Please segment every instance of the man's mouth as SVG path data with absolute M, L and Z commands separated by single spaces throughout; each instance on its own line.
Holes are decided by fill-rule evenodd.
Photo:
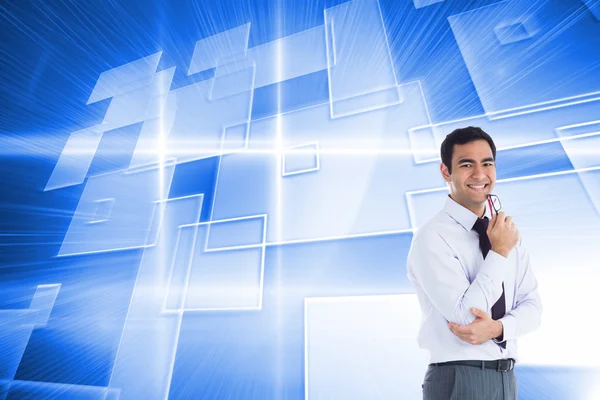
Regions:
M 481 183 L 483 184 L 468 184 L 467 186 L 471 189 L 475 191 L 483 191 L 490 185 L 486 183 Z

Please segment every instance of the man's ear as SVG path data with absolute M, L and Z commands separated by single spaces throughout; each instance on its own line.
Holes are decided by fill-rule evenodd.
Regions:
M 450 174 L 446 165 L 442 162 L 441 161 L 440 167 L 440 171 L 443 177 L 443 178 L 446 182 L 450 182 L 451 180 Z

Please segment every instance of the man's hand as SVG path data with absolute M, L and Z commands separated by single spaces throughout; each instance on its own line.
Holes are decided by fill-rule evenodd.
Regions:
M 512 221 L 512 217 L 506 216 L 504 212 L 500 212 L 499 214 L 492 217 L 488 226 L 487 233 L 491 246 L 491 250 L 507 258 L 512 250 L 518 242 L 519 238 L 519 232 L 515 225 Z
M 453 333 L 462 340 L 474 345 L 478 345 L 487 341 L 488 340 L 498 337 L 503 333 L 503 326 L 501 322 L 493 319 L 486 312 L 472 307 L 471 312 L 477 317 L 475 321 L 467 325 L 462 326 L 451 322 L 448 324 Z

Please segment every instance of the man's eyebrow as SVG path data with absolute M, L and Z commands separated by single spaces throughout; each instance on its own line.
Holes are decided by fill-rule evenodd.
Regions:
M 458 161 L 458 164 L 469 163 L 475 163 L 475 160 L 473 159 L 463 158 Z M 494 158 L 492 157 L 487 157 L 482 160 L 482 164 L 484 162 L 494 162 Z

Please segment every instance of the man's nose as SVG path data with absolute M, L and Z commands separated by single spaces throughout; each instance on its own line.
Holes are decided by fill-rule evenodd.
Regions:
M 483 168 L 479 166 L 475 166 L 472 171 L 472 177 L 475 178 L 481 178 L 485 177 L 484 169 Z

